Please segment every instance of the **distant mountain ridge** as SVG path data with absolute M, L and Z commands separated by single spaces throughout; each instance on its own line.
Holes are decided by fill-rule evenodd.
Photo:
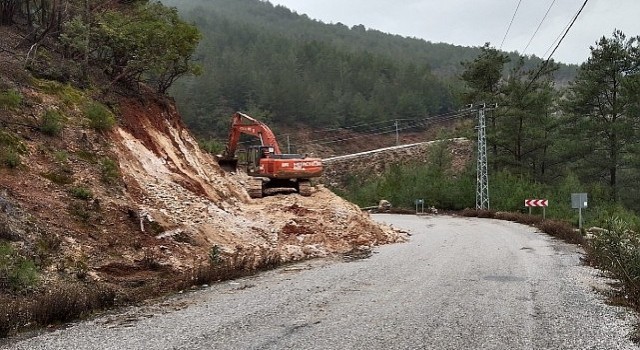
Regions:
M 196 57 L 205 70 L 203 76 L 179 81 L 171 91 L 188 125 L 202 136 L 226 136 L 227 118 L 235 110 L 243 110 L 277 126 L 299 123 L 312 126 L 326 125 L 341 127 L 399 119 L 422 118 L 455 110 L 461 104 L 459 97 L 464 88 L 459 76 L 463 69 L 461 62 L 473 60 L 481 52 L 480 47 L 465 47 L 388 34 L 359 25 L 350 28 L 342 24 L 327 24 L 293 12 L 285 7 L 258 0 L 196 0 L 186 3 L 179 0 L 163 0 L 164 4 L 177 7 L 185 20 L 195 22 L 204 36 Z M 566 82 L 575 75 L 576 66 L 562 65 L 556 75 L 556 81 Z M 534 67 L 542 61 L 534 57 L 525 61 L 525 67 Z M 517 61 L 517 54 L 513 53 L 512 61 Z
M 290 36 L 306 40 L 316 40 L 333 44 L 341 48 L 356 51 L 366 51 L 391 57 L 398 60 L 412 62 L 418 64 L 427 64 L 437 76 L 453 77 L 461 72 L 461 62 L 472 60 L 480 54 L 480 47 L 485 43 L 478 43 L 478 46 L 471 47 L 439 42 L 433 42 L 418 38 L 386 33 L 373 28 L 367 28 L 363 25 L 357 25 L 349 27 L 341 23 L 330 24 L 310 18 L 305 14 L 300 14 L 281 5 L 274 5 L 267 1 L 255 0 L 192 0 L 187 4 L 180 0 L 162 0 L 164 4 L 176 7 L 186 14 L 190 9 L 201 8 L 206 11 L 212 10 L 227 17 L 231 17 L 244 23 L 249 23 Z M 560 71 L 556 76 L 561 80 L 568 80 L 574 76 L 577 69 L 577 65 L 560 63 Z M 528 66 L 533 66 L 543 62 L 538 56 L 528 56 Z M 513 62 L 517 59 L 518 54 L 514 52 L 508 53 Z M 292 32 L 291 28 L 297 29 Z

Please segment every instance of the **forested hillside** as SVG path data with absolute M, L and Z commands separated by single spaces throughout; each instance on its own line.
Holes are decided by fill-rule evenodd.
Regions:
M 360 26 L 350 28 L 341 24 L 326 24 L 295 13 L 286 8 L 257 0 L 199 0 L 186 3 L 174 0 L 165 0 L 166 5 L 177 6 L 186 20 L 194 22 L 204 35 L 195 60 L 203 66 L 203 76 L 179 81 L 172 91 L 188 124 L 202 136 L 225 135 L 229 116 L 234 110 L 244 110 L 275 125 L 298 123 L 314 126 L 322 125 L 344 127 L 365 122 L 371 123 L 402 118 L 422 118 L 447 112 L 457 108 L 461 103 L 460 97 L 463 86 L 459 78 L 463 68 L 460 62 L 472 60 L 480 54 L 480 47 L 470 48 L 387 34 Z M 556 80 L 566 82 L 575 72 L 574 66 L 561 66 L 556 73 Z M 530 68 L 541 62 L 538 58 L 525 59 L 525 67 Z M 517 55 L 513 54 L 513 62 L 517 61 Z

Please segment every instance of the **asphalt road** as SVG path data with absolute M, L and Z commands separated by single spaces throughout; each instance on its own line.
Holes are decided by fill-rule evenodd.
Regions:
M 369 258 L 350 262 L 321 260 L 294 265 L 249 278 L 223 283 L 140 307 L 133 308 L 72 325 L 68 328 L 23 339 L 13 339 L 1 345 L 2 349 L 375 349 L 637 349 L 628 339 L 634 317 L 628 310 L 604 304 L 604 296 L 593 290 L 607 285 L 597 271 L 580 265 L 578 248 L 554 240 L 527 227 L 507 222 L 466 218 L 381 215 L 375 218 L 412 232 L 411 242 L 381 247 Z

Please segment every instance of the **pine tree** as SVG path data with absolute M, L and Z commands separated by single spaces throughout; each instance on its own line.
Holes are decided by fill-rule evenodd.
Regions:
M 591 47 L 591 56 L 581 67 L 575 82 L 571 85 L 567 99 L 566 111 L 571 115 L 574 128 L 566 136 L 574 136 L 575 142 L 582 142 L 588 146 L 582 148 L 583 161 L 579 163 L 583 177 L 587 177 L 591 180 L 604 179 L 609 188 L 611 201 L 618 201 L 620 196 L 620 171 L 626 167 L 632 159 L 630 151 L 638 136 L 638 127 L 640 123 L 640 116 L 637 111 L 638 99 L 640 92 L 640 49 L 638 45 L 639 36 L 629 39 L 620 31 L 615 31 L 611 38 L 603 37 L 598 41 L 595 47 Z

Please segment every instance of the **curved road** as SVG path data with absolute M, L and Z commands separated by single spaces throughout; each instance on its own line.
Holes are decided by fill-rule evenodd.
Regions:
M 2 349 L 376 349 L 637 349 L 628 339 L 634 316 L 624 309 L 606 305 L 602 296 L 592 290 L 606 287 L 606 282 L 597 271 L 580 265 L 580 253 L 576 247 L 556 241 L 527 227 L 507 222 L 469 218 L 380 215 L 374 217 L 409 231 L 413 234 L 409 243 L 380 247 L 370 258 L 350 262 L 321 260 L 294 265 L 236 281 L 223 283 L 144 306 L 73 325 L 69 328 L 24 339 L 12 339 L 0 345 Z

